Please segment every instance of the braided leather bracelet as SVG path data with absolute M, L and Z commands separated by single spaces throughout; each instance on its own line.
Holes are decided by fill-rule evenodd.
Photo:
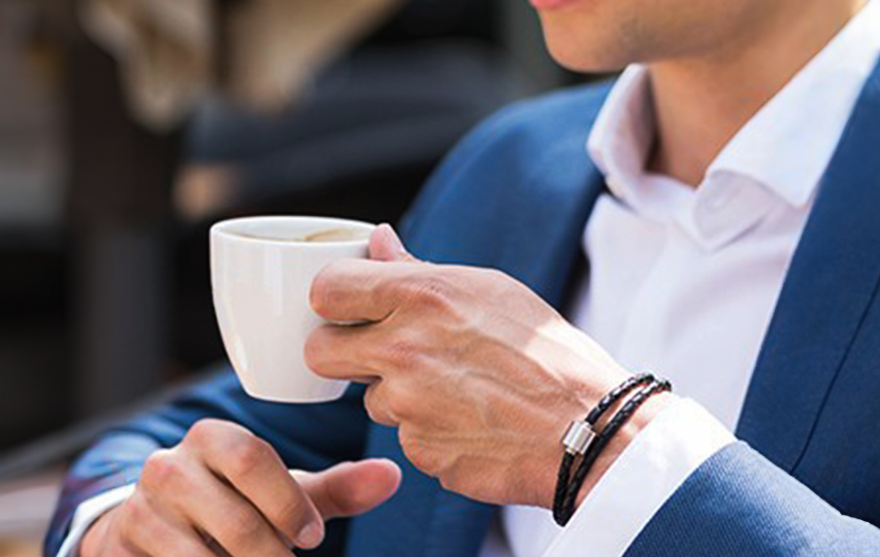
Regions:
M 602 398 L 583 421 L 576 421 L 571 423 L 562 440 L 565 450 L 562 461 L 560 465 L 554 498 L 554 519 L 561 524 L 562 516 L 562 510 L 569 484 L 571 469 L 577 456 L 583 455 L 596 437 L 595 430 L 595 425 L 609 408 L 637 387 L 648 384 L 656 380 L 652 373 L 644 373 L 629 378 Z
M 650 384 L 634 395 L 613 417 L 598 435 L 588 443 L 583 453 L 583 457 L 570 482 L 566 481 L 564 485 L 557 484 L 553 513 L 556 521 L 560 526 L 565 526 L 574 514 L 576 499 L 586 477 L 599 455 L 613 437 L 642 405 L 653 395 L 662 392 L 671 390 L 671 383 L 667 380 L 657 380 L 651 375 Z M 641 383 L 634 382 L 627 391 L 628 392 Z M 570 472 L 571 462 L 567 464 L 569 469 L 565 474 L 566 480 Z M 627 385 L 626 382 L 610 394 Z M 605 412 L 607 407 L 598 414 Z M 625 393 L 620 393 L 618 399 Z M 560 470 L 560 479 L 563 471 Z

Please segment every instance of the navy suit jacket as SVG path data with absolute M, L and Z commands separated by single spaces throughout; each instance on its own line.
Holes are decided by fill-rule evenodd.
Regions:
M 625 557 L 770 556 L 877 557 L 880 551 L 880 336 L 880 72 L 879 68 L 868 81 L 819 190 L 817 200 L 795 255 L 761 351 L 737 430 L 740 441 L 719 452 L 689 477 L 639 535 Z M 584 143 L 609 87 L 605 84 L 562 91 L 504 109 L 466 137 L 434 174 L 400 228 L 412 252 L 430 261 L 496 267 L 521 280 L 555 306 L 563 306 L 581 252 L 580 239 L 594 203 L 604 188 L 603 180 L 584 152 Z M 436 481 L 415 470 L 404 458 L 394 429 L 371 424 L 362 408 L 362 389 L 353 387 L 343 400 L 330 404 L 295 406 L 260 402 L 247 397 L 229 371 L 184 393 L 174 400 L 108 432 L 72 467 L 46 542 L 46 556 L 55 556 L 77 504 L 105 490 L 135 481 L 146 458 L 155 448 L 175 445 L 196 420 L 211 416 L 239 422 L 270 442 L 290 467 L 320 469 L 342 460 L 378 455 L 396 460 L 405 471 L 401 489 L 389 502 L 360 518 L 336 522 L 319 554 L 365 557 L 475 557 L 486 534 L 493 508 L 443 490 Z M 804 133 L 810 133 L 810 114 L 804 114 Z M 583 540 L 584 556 L 590 555 L 590 539 Z

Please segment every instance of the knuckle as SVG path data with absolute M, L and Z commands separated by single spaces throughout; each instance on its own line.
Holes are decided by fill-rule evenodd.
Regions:
M 137 491 L 122 505 L 118 519 L 115 525 L 119 542 L 125 547 L 130 550 L 137 549 L 143 545 L 145 529 L 145 525 L 150 524 L 152 516 L 152 511 L 142 496 Z
M 410 418 L 416 413 L 418 406 L 414 396 L 407 390 L 400 388 L 394 388 L 389 385 L 387 399 L 388 408 L 399 420 L 406 420 Z
M 228 543 L 233 554 L 238 553 L 241 549 L 253 547 L 253 544 L 260 539 L 265 532 L 265 525 L 262 518 L 255 513 L 247 512 L 241 512 L 232 518 L 229 524 L 228 537 Z
M 413 280 L 409 282 L 406 288 L 407 297 L 412 304 L 424 310 L 439 311 L 444 311 L 451 308 L 455 292 L 455 288 L 446 277 L 439 273 L 432 273 Z
M 320 271 L 315 277 L 312 282 L 309 293 L 309 302 L 314 312 L 320 315 L 324 315 L 328 308 L 332 297 L 332 292 L 333 278 L 336 268 L 336 264 L 331 264 Z
M 419 367 L 424 358 L 422 350 L 414 341 L 403 338 L 399 338 L 388 341 L 383 347 L 382 352 L 384 352 L 383 359 L 395 369 L 415 369 Z
M 460 473 L 454 468 L 450 469 L 445 469 L 437 475 L 438 482 L 445 490 L 457 492 L 470 492 L 465 480 L 465 475 Z
M 432 458 L 426 446 L 402 428 L 399 431 L 399 436 L 400 444 L 406 457 L 417 469 L 430 476 L 436 476 L 436 468 L 435 459 Z
M 170 449 L 161 449 L 150 455 L 145 462 L 141 473 L 140 486 L 148 492 L 157 493 L 167 489 L 170 484 L 179 477 L 182 472 L 182 466 L 179 460 Z
M 438 477 L 437 479 L 443 489 L 449 491 L 455 491 L 455 485 L 453 480 L 451 476 L 445 474 Z
M 370 419 L 374 422 L 385 425 L 394 425 L 394 421 L 389 414 L 383 397 L 376 385 L 370 387 L 364 397 L 364 406 Z
M 317 330 L 308 336 L 303 348 L 303 359 L 305 364 L 310 370 L 314 371 L 320 369 L 321 355 L 320 340 L 315 337 L 319 334 Z
M 122 522 L 127 525 L 141 523 L 151 512 L 151 511 L 142 494 L 137 489 L 128 500 L 124 503 L 124 518 Z
M 437 479 L 443 489 L 454 493 L 465 494 L 472 498 L 476 498 L 487 502 L 497 500 L 494 492 L 486 488 L 484 484 L 479 484 L 468 481 L 464 475 L 452 470 L 445 470 L 437 475 Z
M 404 452 L 407 458 L 417 469 L 430 476 L 434 476 L 435 474 L 430 461 L 425 451 L 416 445 L 412 445 L 404 446 Z
M 219 433 L 227 429 L 227 423 L 216 419 L 206 418 L 198 421 L 190 428 L 186 436 L 185 441 L 190 442 L 198 446 L 204 446 L 211 442 Z
M 272 518 L 273 523 L 281 530 L 290 537 L 295 537 L 299 532 L 301 528 L 313 518 L 311 509 L 309 503 L 305 500 L 304 495 L 301 495 L 290 498 L 282 503 Z
M 230 472 L 238 477 L 242 477 L 250 474 L 256 470 L 270 458 L 271 458 L 272 450 L 267 442 L 255 437 L 247 437 L 236 441 L 229 450 L 229 454 Z
M 325 364 L 327 353 L 326 332 L 323 327 L 319 327 L 312 332 L 307 338 L 303 350 L 303 356 L 305 365 L 313 371 L 320 371 Z
M 373 421 L 376 421 L 377 414 L 380 408 L 380 401 L 374 387 L 370 387 L 364 395 L 364 406 L 368 414 Z

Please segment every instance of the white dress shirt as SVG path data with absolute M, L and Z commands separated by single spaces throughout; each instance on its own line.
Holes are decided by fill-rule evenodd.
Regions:
M 607 179 L 611 194 L 599 198 L 584 235 L 584 248 L 592 266 L 588 283 L 583 285 L 571 321 L 594 338 L 628 369 L 653 371 L 670 378 L 681 398 L 668 407 L 636 438 L 594 488 L 565 529 L 556 526 L 548 510 L 515 506 L 503 507 L 497 515 L 479 557 L 621 557 L 644 526 L 692 472 L 731 441 L 755 362 L 788 266 L 808 216 L 816 188 L 835 150 L 858 96 L 880 55 L 880 1 L 873 0 L 791 81 L 741 129 L 711 165 L 703 182 L 695 189 L 663 176 L 645 172 L 645 163 L 655 134 L 648 73 L 642 66 L 630 66 L 619 79 L 600 114 L 589 139 L 588 152 Z M 58 557 L 74 557 L 84 531 L 100 515 L 125 500 L 134 486 L 125 486 L 81 504 Z

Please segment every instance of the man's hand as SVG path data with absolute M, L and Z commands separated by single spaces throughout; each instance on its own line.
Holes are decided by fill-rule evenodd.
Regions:
M 408 459 L 422 471 L 439 479 L 445 488 L 490 503 L 551 507 L 558 466 L 562 455 L 560 439 L 570 421 L 583 418 L 601 397 L 629 375 L 600 346 L 564 320 L 556 311 L 525 286 L 501 272 L 469 267 L 434 265 L 418 261 L 408 255 L 390 227 L 382 225 L 371 238 L 372 261 L 354 260 L 335 263 L 319 274 L 312 286 L 311 303 L 316 312 L 333 323 L 366 322 L 355 326 L 324 325 L 311 336 L 306 345 L 307 365 L 320 375 L 369 383 L 365 403 L 372 420 L 399 428 L 399 439 Z M 600 475 L 660 404 L 652 400 L 620 434 L 620 442 L 611 445 L 594 468 Z M 592 473 L 581 496 L 587 492 L 598 476 Z
M 205 420 L 196 424 L 176 448 L 157 452 L 147 461 L 133 495 L 124 503 L 100 518 L 84 537 L 80 553 L 82 557 L 213 557 L 230 555 L 234 557 L 291 557 L 291 547 L 310 549 L 320 544 L 324 536 L 324 521 L 336 517 L 361 514 L 382 503 L 396 491 L 400 481 L 400 471 L 394 463 L 382 459 L 341 464 L 320 473 L 290 472 L 269 444 L 237 425 L 215 420 Z

